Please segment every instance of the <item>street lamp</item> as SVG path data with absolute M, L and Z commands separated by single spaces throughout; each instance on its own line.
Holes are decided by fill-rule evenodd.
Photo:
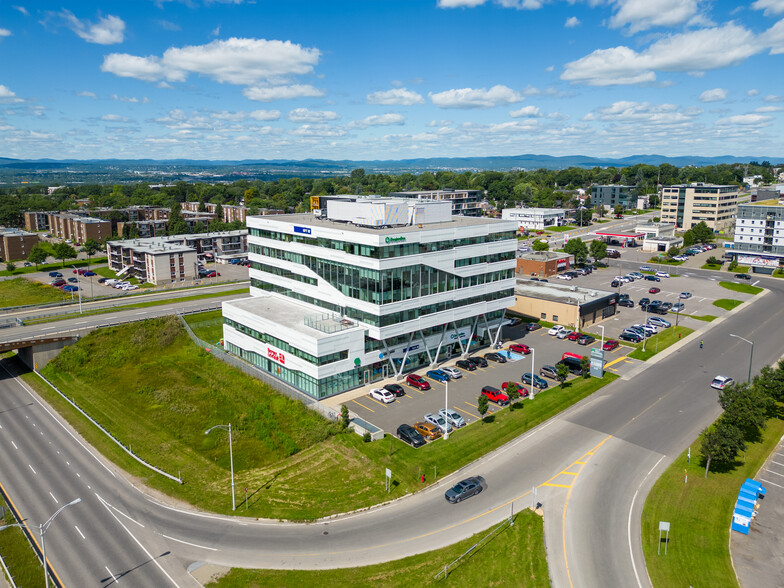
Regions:
M 449 436 L 448 430 L 449 426 L 448 417 L 448 380 L 445 384 L 445 407 L 444 422 L 445 420 L 444 434 L 443 436 L 444 440 L 447 440 Z
M 748 376 L 747 383 L 748 381 L 750 384 L 752 368 L 753 350 L 754 343 L 753 342 L 738 335 L 732 334 L 728 336 L 737 338 L 742 340 L 751 345 L 749 364 Z
M 223 429 L 228 431 L 229 435 L 230 455 L 231 479 L 232 501 L 232 510 L 236 510 L 235 495 L 235 487 L 233 465 L 232 439 L 231 432 L 231 425 L 230 423 L 227 425 L 216 425 L 204 432 L 206 436 L 213 430 L 217 428 Z
M 79 296 L 79 313 L 82 314 L 82 306 L 81 287 L 81 283 L 79 279 L 80 274 L 78 272 L 80 271 L 74 266 L 71 267 L 75 270 L 76 270 L 76 275 L 78 292 Z

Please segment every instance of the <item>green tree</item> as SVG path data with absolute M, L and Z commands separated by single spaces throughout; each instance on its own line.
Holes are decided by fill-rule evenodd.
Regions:
M 539 239 L 538 239 L 533 242 L 531 247 L 535 251 L 548 251 L 549 249 L 549 244 L 545 241 L 543 241 Z
M 590 255 L 597 261 L 601 261 L 607 257 L 607 244 L 604 242 L 597 239 L 591 241 L 589 251 L 590 249 Z
M 617 216 L 615 217 L 622 216 L 624 212 L 624 208 L 622 205 L 618 204 L 619 205 L 615 205 L 613 212 Z
M 671 257 L 677 256 L 680 252 L 680 248 L 676 246 L 672 246 L 668 251 L 668 255 Z
M 11 272 L 15 271 L 16 267 L 16 265 L 12 262 L 7 262 L 6 265 L 6 270 L 10 272 Z
M 604 217 L 607 211 L 603 205 L 597 205 L 594 211 L 595 213 L 600 219 Z
M 487 397 L 483 395 L 479 395 L 477 403 L 477 409 L 483 421 L 484 421 L 484 417 L 488 410 L 489 406 L 489 402 Z
M 97 252 L 102 249 L 102 245 L 90 237 L 84 244 L 81 251 L 87 255 L 88 259 L 88 268 L 92 256 Z
M 695 241 L 699 243 L 707 243 L 714 240 L 714 236 L 713 232 L 707 225 L 704 221 L 700 221 L 697 225 L 693 226 L 691 230 L 693 234 Z
M 694 232 L 693 234 L 692 230 L 688 230 L 683 233 L 684 244 L 683 242 L 684 247 L 689 247 L 693 245 L 695 241 L 694 236 Z
M 340 419 L 340 423 L 343 429 L 346 429 L 349 425 L 349 410 L 344 403 L 341 407 Z
M 36 244 L 31 250 L 26 260 L 34 264 L 37 270 L 39 264 L 45 263 L 48 256 L 47 251 L 42 248 L 39 244 Z
M 725 464 L 731 464 L 739 452 L 745 449 L 745 444 L 741 431 L 735 426 L 729 423 L 725 419 L 721 418 L 703 432 L 701 444 L 701 453 L 706 462 L 705 477 L 707 477 L 710 467 L 712 461 Z
M 513 402 L 519 398 L 520 394 L 518 385 L 514 382 L 508 382 L 506 387 L 504 391 L 505 391 L 511 401 Z
M 565 382 L 569 374 L 569 367 L 565 364 L 558 364 L 556 368 L 556 378 L 559 382 L 561 388 L 565 387 Z
M 723 417 L 728 422 L 742 431 L 746 440 L 753 441 L 758 438 L 761 430 L 765 427 L 767 418 L 772 414 L 775 406 L 775 401 L 764 392 L 759 386 L 755 386 L 744 383 L 732 383 L 719 392 L 719 403 L 725 411 Z
M 58 242 L 53 247 L 53 254 L 56 259 L 60 259 L 64 268 L 64 263 L 66 259 L 73 259 L 77 257 L 77 253 L 74 248 L 70 245 L 64 242 Z
M 768 366 L 763 367 L 758 376 L 755 376 L 753 383 L 754 387 L 764 393 L 767 397 L 772 399 L 776 402 L 784 402 L 784 360 L 780 360 L 775 369 Z
M 576 261 L 580 263 L 584 262 L 588 256 L 588 248 L 583 240 L 579 238 L 569 239 L 564 247 L 564 251 L 574 256 Z
M 580 366 L 582 375 L 584 379 L 590 378 L 590 359 L 584 355 L 580 360 Z
M 167 235 L 173 235 L 184 234 L 188 232 L 188 228 L 187 224 L 183 218 L 181 212 L 181 208 L 180 204 L 175 202 L 171 205 L 170 213 L 167 225 Z
M 199 203 L 197 209 L 198 212 L 203 213 L 207 211 L 207 208 L 203 198 L 199 200 Z
M 216 220 L 221 223 L 224 222 L 223 213 L 223 208 L 222 206 L 219 202 L 216 206 L 215 210 Z

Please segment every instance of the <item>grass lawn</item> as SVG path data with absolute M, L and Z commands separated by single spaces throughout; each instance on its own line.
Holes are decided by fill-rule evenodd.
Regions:
M 711 322 L 717 318 L 716 316 L 712 315 L 686 315 L 684 316 L 689 316 L 689 318 L 707 322 Z
M 574 230 L 578 227 L 572 226 L 554 226 L 552 227 L 547 227 L 546 231 L 549 232 L 555 232 L 557 233 L 570 231 Z
M 335 425 L 249 376 L 215 359 L 190 341 L 176 316 L 98 330 L 63 351 L 42 372 L 125 444 L 149 462 L 175 474 L 180 470 L 186 484 L 178 485 L 140 466 L 100 433 L 32 373 L 24 377 L 93 444 L 110 459 L 152 487 L 204 509 L 224 513 L 230 513 L 229 459 L 226 435 L 217 431 L 205 437 L 204 431 L 213 424 L 232 422 L 236 487 L 249 487 L 247 512 L 242 491 L 238 495 L 238 515 L 306 520 L 373 505 L 423 488 L 418 478 L 423 470 L 431 483 L 434 466 L 441 477 L 471 462 L 544 421 L 614 380 L 618 376 L 571 380 L 564 389 L 555 388 L 540 393 L 517 410 L 502 410 L 494 414 L 492 422 L 473 424 L 418 450 L 388 436 L 384 440 L 366 444 L 354 433 L 335 434 Z M 392 494 L 384 490 L 384 469 L 388 467 L 394 474 Z
M 751 294 L 755 295 L 763 291 L 763 288 L 752 286 L 748 284 L 737 283 L 735 282 L 720 281 L 719 285 L 727 289 L 738 292 L 742 293 Z
M 707 263 L 703 265 L 702 264 L 701 269 L 712 270 L 721 270 L 723 265 L 719 264 L 715 264 Z
M 642 348 L 644 343 L 639 343 L 631 344 L 637 348 L 627 355 L 628 357 L 644 361 L 652 357 L 675 343 L 681 338 L 687 336 L 694 330 L 680 325 L 677 327 L 671 327 L 662 330 L 645 341 L 645 352 Z
M 139 285 L 140 283 L 138 279 L 134 277 L 128 277 L 118 278 L 117 274 L 112 269 L 107 266 L 102 267 L 93 270 L 100 276 L 113 279 L 121 279 L 135 285 Z
M 451 570 L 446 583 L 442 578 L 437 581 L 432 578 L 446 565 L 452 562 L 489 533 L 491 529 L 445 548 L 382 564 L 356 568 L 319 571 L 287 570 L 253 570 L 233 569 L 229 574 L 207 586 L 211 588 L 258 588 L 271 586 L 332 588 L 382 586 L 392 588 L 410 588 L 414 586 L 448 585 L 455 588 L 473 588 L 479 586 L 501 586 L 510 584 L 531 587 L 550 587 L 544 542 L 542 518 L 528 509 L 514 516 L 514 526 L 507 526 L 480 548 Z
M 738 273 L 747 273 L 749 270 L 749 266 L 745 266 L 737 265 L 732 271 Z M 730 271 L 729 269 L 728 267 L 728 271 Z
M 0 304 L 4 307 L 11 307 L 29 305 L 43 304 L 63 301 L 65 297 L 64 293 L 58 289 L 51 286 L 28 280 L 24 278 L 14 278 L 16 279 L 0 281 Z
M 223 318 L 221 310 L 204 312 L 186 315 L 182 316 L 197 336 L 205 341 L 216 344 L 223 338 Z
M 775 269 L 772 275 L 772 277 L 777 278 L 784 278 L 784 271 L 780 269 Z
M 658 264 L 674 266 L 678 266 L 683 264 L 685 262 L 678 260 L 660 259 L 654 256 L 649 259 L 649 262 Z
M 784 420 L 770 419 L 760 443 L 748 445 L 744 461 L 736 460 L 734 469 L 727 471 L 712 471 L 704 478 L 705 465 L 699 455 L 699 440 L 692 443 L 692 464 L 687 463 L 687 452 L 682 453 L 657 481 L 646 500 L 642 517 L 642 543 L 648 571 L 654 587 L 688 586 L 738 587 L 728 548 L 731 517 L 738 490 L 747 477 L 753 477 L 784 433 Z M 667 555 L 658 555 L 658 521 L 668 521 L 672 523 Z M 688 474 L 688 482 L 684 483 L 684 475 Z
M 742 301 L 733 299 L 717 299 L 712 304 L 716 306 L 725 310 L 731 310 L 742 304 Z
M 13 527 L 0 531 L 0 552 L 16 585 L 20 588 L 30 586 L 39 586 L 44 580 L 42 566 L 21 528 Z M 7 506 L 6 502 L 0 496 L 0 506 L 7 508 L 4 517 L 0 518 L 0 526 L 16 524 L 17 522 Z M 4 572 L 0 571 L 0 576 L 4 576 Z M 37 535 L 37 529 L 33 533 Z
M 40 271 L 48 272 L 49 271 L 57 271 L 69 268 L 72 266 L 79 267 L 84 267 L 92 265 L 109 262 L 106 256 L 101 258 L 93 258 L 90 260 L 77 260 L 73 259 L 65 261 L 65 264 L 58 261 L 57 263 L 39 264 L 37 268 L 34 266 L 26 267 L 22 266 L 23 261 L 17 262 L 18 267 L 12 272 L 5 270 L 0 271 L 0 276 L 18 275 Z

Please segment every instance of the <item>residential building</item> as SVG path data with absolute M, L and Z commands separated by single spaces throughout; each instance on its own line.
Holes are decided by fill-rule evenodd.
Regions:
M 522 276 L 527 276 L 545 278 L 554 276 L 561 271 L 565 271 L 569 269 L 573 256 L 565 253 L 560 253 L 552 251 L 531 251 L 522 253 L 517 255 L 516 268 L 518 274 Z
M 591 204 L 594 206 L 603 206 L 612 210 L 617 205 L 621 205 L 624 209 L 635 208 L 638 204 L 638 191 L 636 186 L 628 185 L 593 185 L 591 188 Z
M 26 259 L 34 246 L 38 244 L 39 238 L 37 234 L 14 228 L 0 228 L 0 261 L 6 262 Z
M 515 303 L 509 310 L 518 314 L 566 326 L 576 330 L 592 325 L 614 315 L 616 311 L 618 296 L 613 292 L 556 283 L 535 281 L 523 278 L 518 278 L 515 285 Z
M 111 221 L 101 219 L 72 213 L 49 213 L 48 217 L 49 231 L 53 236 L 66 240 L 71 240 L 75 243 L 82 244 L 89 239 L 93 239 L 99 243 L 103 242 L 112 235 L 112 230 Z
M 456 189 L 443 189 L 442 190 L 416 191 L 392 192 L 387 196 L 394 198 L 410 198 L 420 200 L 449 200 L 452 204 L 452 214 L 466 216 L 482 216 L 481 202 L 484 196 L 482 191 L 478 190 Z
M 740 265 L 750 266 L 755 273 L 772 273 L 775 269 L 784 266 L 784 205 L 776 198 L 768 201 L 761 201 L 751 204 L 740 204 L 738 208 L 737 217 L 735 225 L 733 249 L 726 252 L 735 258 Z
M 683 237 L 675 235 L 675 223 L 650 222 L 638 224 L 635 229 L 637 234 L 643 233 L 642 251 L 647 252 L 667 252 L 672 247 L 681 247 L 683 244 Z
M 56 212 L 48 211 L 29 211 L 24 212 L 25 228 L 28 232 L 49 231 L 49 215 L 56 214 Z
M 702 221 L 715 232 L 720 232 L 732 227 L 736 216 L 739 196 L 738 187 L 734 185 L 718 185 L 697 183 L 669 186 L 662 187 L 661 222 L 675 223 L 676 228 L 689 229 Z
M 509 208 L 502 210 L 501 219 L 511 221 L 517 221 L 519 230 L 543 230 L 549 227 L 566 225 L 566 209 L 534 208 Z M 587 219 L 590 220 L 590 211 L 586 215 Z
M 390 376 L 402 377 L 403 372 L 437 363 L 455 355 L 468 353 L 469 343 L 477 339 L 487 342 L 498 341 L 505 309 L 513 303 L 516 232 L 515 222 L 452 215 L 452 202 L 390 198 L 360 198 L 355 201 L 331 200 L 322 215 L 300 214 L 249 217 L 251 298 L 223 303 L 225 349 L 315 398 L 323 398 Z
M 245 225 L 247 213 L 247 207 L 239 205 L 230 205 L 226 204 L 221 206 L 222 212 L 222 222 L 228 223 L 236 221 L 240 221 Z M 188 211 L 194 213 L 199 213 L 200 201 L 192 202 L 184 202 L 181 204 L 183 212 Z M 205 203 L 205 212 L 215 216 L 217 204 L 209 203 Z
M 164 238 L 141 239 L 107 242 L 107 251 L 109 262 L 109 267 L 122 277 L 136 277 L 142 282 L 148 282 L 157 285 L 179 283 L 196 279 L 198 268 L 196 250 L 185 245 L 169 242 Z
M 168 221 L 164 220 L 137 220 L 133 221 L 123 221 L 117 222 L 116 233 L 121 236 L 126 236 L 126 230 L 133 231 L 137 233 L 136 237 L 141 238 L 145 238 L 166 235 Z

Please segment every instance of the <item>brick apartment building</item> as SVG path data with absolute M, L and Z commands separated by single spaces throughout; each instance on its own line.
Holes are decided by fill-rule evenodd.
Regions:
M 6 262 L 26 259 L 33 247 L 39 243 L 39 238 L 37 234 L 13 228 L 0 228 L 0 260 Z

